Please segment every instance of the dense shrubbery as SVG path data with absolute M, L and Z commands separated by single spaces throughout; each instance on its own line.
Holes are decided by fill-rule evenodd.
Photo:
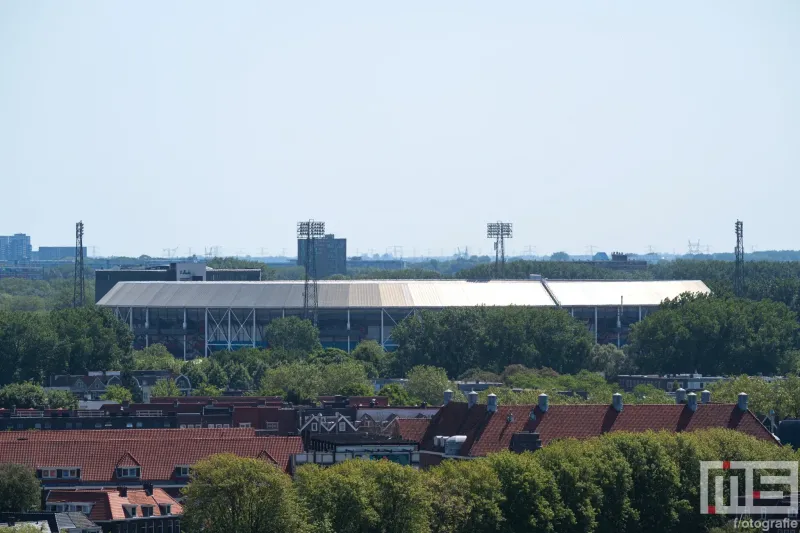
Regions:
M 507 452 L 468 461 L 448 461 L 424 472 L 385 461 L 352 460 L 325 469 L 312 464 L 300 468 L 294 481 L 267 462 L 219 455 L 196 464 L 191 482 L 186 491 L 186 524 L 202 524 L 209 530 L 264 531 L 441 533 L 478 532 L 624 532 L 653 531 L 698 532 L 724 525 L 724 517 L 699 514 L 699 460 L 795 460 L 792 450 L 726 429 L 692 433 L 618 433 L 583 441 L 567 440 L 554 442 L 538 452 L 519 454 Z

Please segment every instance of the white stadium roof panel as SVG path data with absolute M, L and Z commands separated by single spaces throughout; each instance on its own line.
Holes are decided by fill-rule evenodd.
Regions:
M 557 306 L 541 280 L 504 280 L 482 281 L 454 280 L 367 280 L 339 281 L 318 281 L 319 307 L 323 309 L 406 308 L 426 308 L 486 306 Z M 97 304 L 106 307 L 225 308 L 297 309 L 303 306 L 304 283 L 300 281 L 270 281 L 266 282 L 118 282 Z M 571 281 L 549 280 L 545 282 L 562 307 L 618 306 L 622 295 L 624 305 L 656 306 L 666 298 L 673 298 L 684 292 L 710 292 L 701 281 Z
M 673 298 L 685 292 L 696 293 L 710 293 L 708 287 L 701 281 L 604 281 L 548 280 L 547 284 L 562 307 L 573 307 L 618 306 L 621 298 L 624 306 L 654 306 L 658 305 L 667 298 Z

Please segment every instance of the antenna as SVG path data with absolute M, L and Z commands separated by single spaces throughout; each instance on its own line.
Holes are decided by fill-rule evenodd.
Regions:
M 735 224 L 736 245 L 735 250 L 735 263 L 734 278 L 733 282 L 735 295 L 743 298 L 745 290 L 744 259 L 743 228 L 743 222 L 738 220 L 737 220 Z
M 304 264 L 305 270 L 303 308 L 305 319 L 310 319 L 315 326 L 317 325 L 318 295 L 316 263 L 317 259 L 316 254 L 315 240 L 325 235 L 325 223 L 319 221 L 309 220 L 297 223 L 297 236 L 303 244 L 298 247 L 298 260 L 302 259 Z M 299 256 L 304 253 L 304 257 Z
M 76 225 L 76 236 L 74 276 L 73 307 L 82 307 L 85 302 L 84 268 L 83 247 L 84 225 L 81 220 Z
M 700 243 L 700 239 L 693 243 L 690 239 L 688 242 L 688 255 L 699 255 L 701 254 Z
M 496 277 L 500 277 L 504 273 L 505 259 L 505 239 L 509 239 L 513 237 L 513 232 L 512 223 L 498 221 L 487 223 L 487 238 L 495 238 L 494 248 L 496 253 L 495 267 L 496 273 Z

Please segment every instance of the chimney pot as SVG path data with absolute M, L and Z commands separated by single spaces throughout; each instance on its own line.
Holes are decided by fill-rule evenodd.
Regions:
M 496 394 L 492 393 L 487 396 L 487 411 L 491 412 L 493 413 L 497 411 L 498 403 Z
M 701 401 L 703 404 L 707 404 L 711 403 L 711 395 L 710 391 L 704 389 L 701 393 Z
M 477 404 L 478 396 L 478 395 L 473 389 L 468 395 L 468 407 L 471 408 L 475 405 Z
M 682 404 L 685 402 L 686 398 L 686 390 L 682 388 L 677 388 L 675 396 L 676 404 Z
M 614 409 L 618 412 L 621 412 L 623 408 L 623 398 L 621 394 L 619 393 L 615 393 L 612 398 L 612 405 Z
M 747 393 L 743 392 L 741 392 L 738 396 L 738 408 L 742 411 L 747 411 L 748 409 L 748 397 Z
M 443 405 L 447 405 L 452 399 L 453 394 L 453 390 L 448 389 L 444 391 L 444 401 Z
M 544 413 L 548 411 L 549 405 L 549 398 L 547 394 L 543 393 L 538 396 L 538 406 L 540 411 Z
M 536 418 L 535 409 L 531 409 L 529 415 L 529 419 L 532 421 L 536 420 Z
M 507 423 L 513 423 L 514 421 L 514 417 L 513 413 L 509 413 L 507 416 Z
M 694 412 L 697 410 L 697 397 L 696 393 L 692 392 L 687 395 L 687 405 L 690 410 Z

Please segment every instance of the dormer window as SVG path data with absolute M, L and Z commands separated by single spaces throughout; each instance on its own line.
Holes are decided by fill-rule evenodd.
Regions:
M 138 506 L 134 504 L 123 504 L 122 507 L 126 518 L 133 518 L 137 516 L 137 508 Z
M 171 513 L 171 504 L 159 504 L 159 509 L 162 516 L 170 515 Z
M 142 505 L 141 508 L 142 513 L 142 517 L 152 517 L 153 515 L 153 510 L 154 506 L 150 505 Z
M 135 479 L 140 477 L 140 467 L 118 467 L 116 472 L 117 478 L 122 478 Z
M 311 424 L 311 431 L 313 432 L 317 432 L 319 428 L 317 423 L 315 422 Z
M 189 476 L 190 471 L 190 467 L 187 465 L 177 465 L 175 468 L 175 476 L 181 478 L 188 478 Z

